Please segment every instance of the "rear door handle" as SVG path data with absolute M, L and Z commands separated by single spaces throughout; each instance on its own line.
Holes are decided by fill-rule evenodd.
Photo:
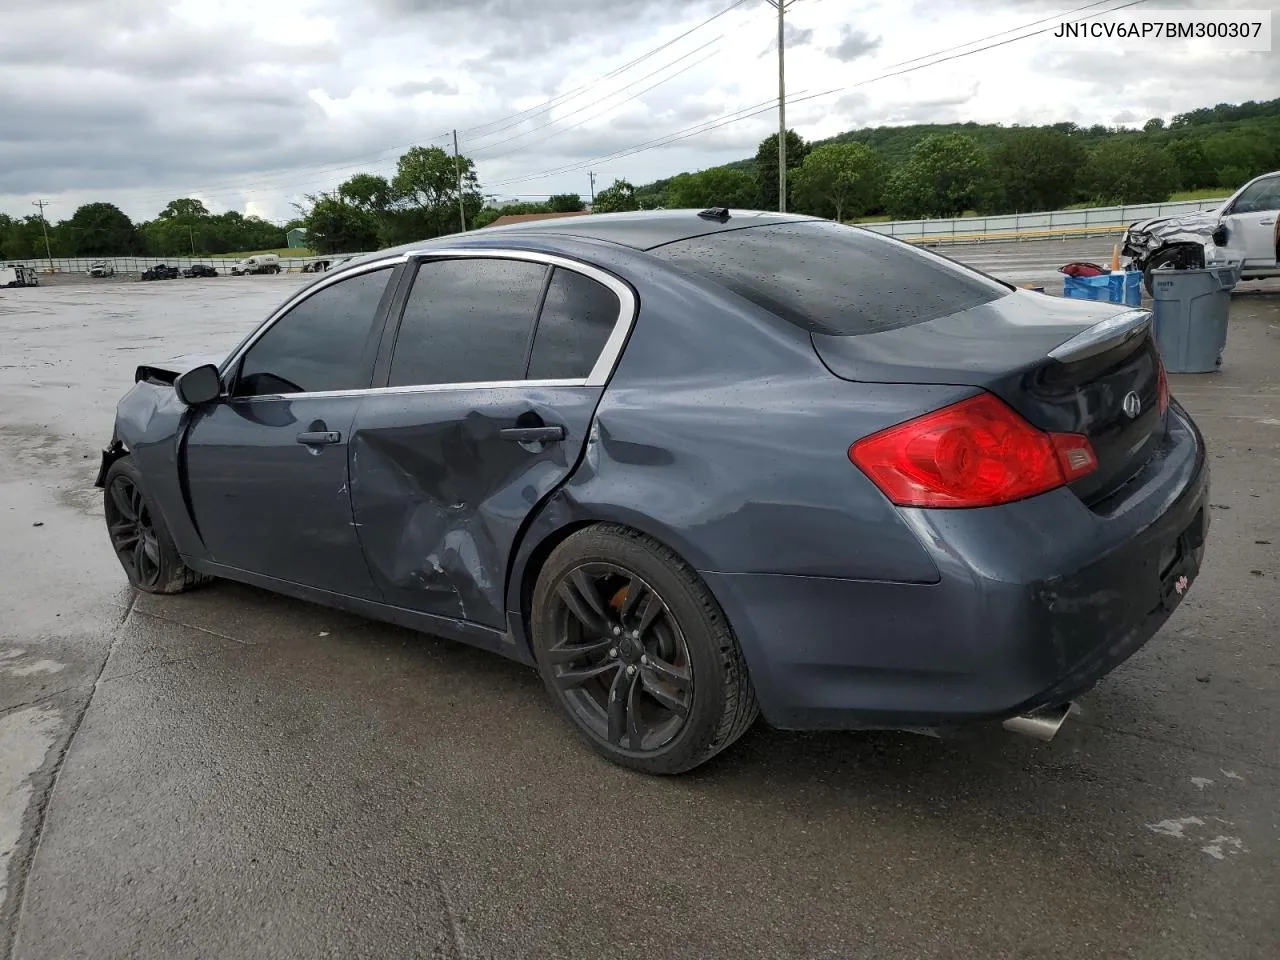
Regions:
M 299 433 L 296 438 L 298 443 L 308 445 L 323 445 L 336 444 L 341 441 L 341 436 L 340 432 L 334 431 L 312 431 Z
M 553 442 L 565 440 L 565 431 L 564 426 L 546 426 L 502 429 L 499 434 L 502 439 L 521 443 L 538 442 Z
M 1276 219 L 1272 219 L 1259 221 L 1261 226 L 1269 226 L 1274 225 Z

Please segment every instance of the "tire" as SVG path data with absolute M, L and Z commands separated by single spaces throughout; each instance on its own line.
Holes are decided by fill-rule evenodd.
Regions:
M 111 544 L 131 584 L 140 591 L 157 594 L 179 593 L 212 579 L 188 569 L 183 562 L 162 517 L 155 511 L 140 474 L 131 456 L 127 455 L 111 464 L 104 479 L 104 510 Z
M 1196 256 L 1193 248 L 1182 246 L 1172 246 L 1161 249 L 1151 256 L 1143 266 L 1143 283 L 1148 296 L 1153 296 L 1153 273 L 1156 269 L 1172 264 L 1183 268 L 1203 266 L 1203 254 Z
M 695 572 L 668 548 L 641 533 L 616 525 L 598 525 L 573 533 L 553 550 L 540 571 L 531 602 L 531 637 L 541 676 L 551 696 L 571 724 L 597 752 L 617 764 L 649 774 L 676 775 L 699 766 L 740 739 L 758 715 L 758 705 L 741 650 L 719 605 Z

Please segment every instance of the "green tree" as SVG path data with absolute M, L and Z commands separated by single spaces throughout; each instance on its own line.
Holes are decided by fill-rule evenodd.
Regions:
M 611 186 L 603 190 L 596 195 L 593 209 L 593 213 L 608 213 L 632 211 L 638 209 L 634 186 L 629 182 L 623 179 L 617 179 Z
M 576 193 L 552 195 L 547 202 L 547 207 L 550 212 L 564 213 L 584 211 L 585 207 L 582 197 Z
M 142 240 L 133 222 L 118 208 L 111 203 L 98 202 L 83 205 L 77 209 L 70 219 L 59 224 L 55 232 L 61 240 L 60 246 L 74 256 L 125 256 L 142 252 Z
M 697 208 L 704 209 L 715 206 L 735 208 L 754 208 L 758 195 L 758 185 L 753 177 L 745 171 L 723 167 L 716 167 L 696 173 L 684 173 L 673 178 L 667 188 L 666 205 L 670 208 Z
M 456 232 L 461 229 L 459 209 L 459 169 L 461 173 L 462 207 L 469 224 L 484 206 L 472 160 L 465 157 L 454 158 L 438 147 L 414 146 L 400 157 L 391 185 L 393 199 L 400 210 L 412 212 L 414 216 L 393 218 L 394 224 L 389 222 L 390 232 L 402 235 L 407 227 L 419 232 L 417 239 Z
M 311 205 L 304 218 L 310 245 L 316 252 L 327 254 L 364 252 L 378 248 L 380 224 L 378 217 L 371 211 L 346 199 L 336 191 L 307 197 Z
M 1143 132 L 1150 133 L 1161 131 L 1166 127 L 1163 119 L 1158 117 L 1154 117 L 1147 120 L 1143 127 Z
M 910 218 L 922 216 L 941 217 L 959 216 L 976 204 L 986 173 L 986 159 L 981 147 L 974 138 L 963 134 L 928 135 L 913 147 L 906 163 L 891 175 L 886 191 L 886 202 L 892 216 Z
M 1222 186 L 1213 163 L 1207 154 L 1202 140 L 1186 137 L 1180 137 L 1169 142 L 1165 148 L 1177 172 L 1177 182 L 1180 189 L 1192 190 Z
M 838 221 L 863 214 L 876 205 L 882 189 L 883 175 L 882 162 L 874 149 L 860 142 L 816 146 L 806 157 L 794 176 L 794 195 L 797 209 L 819 216 L 833 216 Z
M 169 220 L 185 223 L 193 223 L 209 217 L 209 212 L 203 202 L 195 198 L 180 198 L 169 202 L 164 209 L 158 215 L 158 219 Z
M 991 152 L 989 170 L 991 188 L 988 208 L 1001 211 L 1048 211 L 1062 208 L 1074 198 L 1078 174 L 1085 160 L 1085 151 L 1079 139 L 1050 128 L 1028 128 L 1014 133 Z
M 758 201 L 761 210 L 777 210 L 779 206 L 778 181 L 779 177 L 778 154 L 778 134 L 772 134 L 760 143 L 755 159 L 756 173 L 759 188 Z M 788 210 L 793 193 L 791 171 L 800 167 L 811 148 L 794 130 L 789 129 L 786 134 L 788 182 Z
M 1109 139 L 1097 145 L 1090 155 L 1083 174 L 1084 189 L 1091 199 L 1104 204 L 1122 204 L 1165 201 L 1176 185 L 1178 176 L 1174 163 L 1165 150 L 1153 146 L 1140 137 L 1131 136 L 1123 139 Z
M 365 210 L 376 213 L 385 212 L 391 204 L 392 194 L 391 185 L 385 177 L 366 173 L 358 173 L 349 178 L 337 188 L 337 194 L 345 200 Z

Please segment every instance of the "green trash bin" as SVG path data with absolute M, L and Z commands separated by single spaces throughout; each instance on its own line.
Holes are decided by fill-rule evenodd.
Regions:
M 1219 369 L 1226 340 L 1231 292 L 1241 276 L 1242 263 L 1229 263 L 1196 269 L 1159 268 L 1153 271 L 1152 294 L 1154 306 L 1154 332 L 1167 371 L 1171 373 L 1197 373 L 1214 372 Z

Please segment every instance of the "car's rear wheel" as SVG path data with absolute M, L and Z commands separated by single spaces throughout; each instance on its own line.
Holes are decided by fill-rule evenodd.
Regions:
M 140 474 L 131 456 L 125 456 L 111 465 L 104 479 L 104 511 L 111 544 L 132 585 L 145 592 L 163 594 L 179 593 L 209 579 L 191 570 L 183 563 L 166 525 L 145 491 Z
M 759 710 L 739 645 L 716 601 L 694 571 L 670 550 L 648 537 L 622 527 L 607 525 L 587 528 L 571 535 L 550 554 L 540 573 L 532 600 L 532 639 L 541 674 L 551 694 L 575 728 L 597 751 L 616 763 L 648 773 L 675 774 L 695 768 L 732 744 L 749 728 Z

